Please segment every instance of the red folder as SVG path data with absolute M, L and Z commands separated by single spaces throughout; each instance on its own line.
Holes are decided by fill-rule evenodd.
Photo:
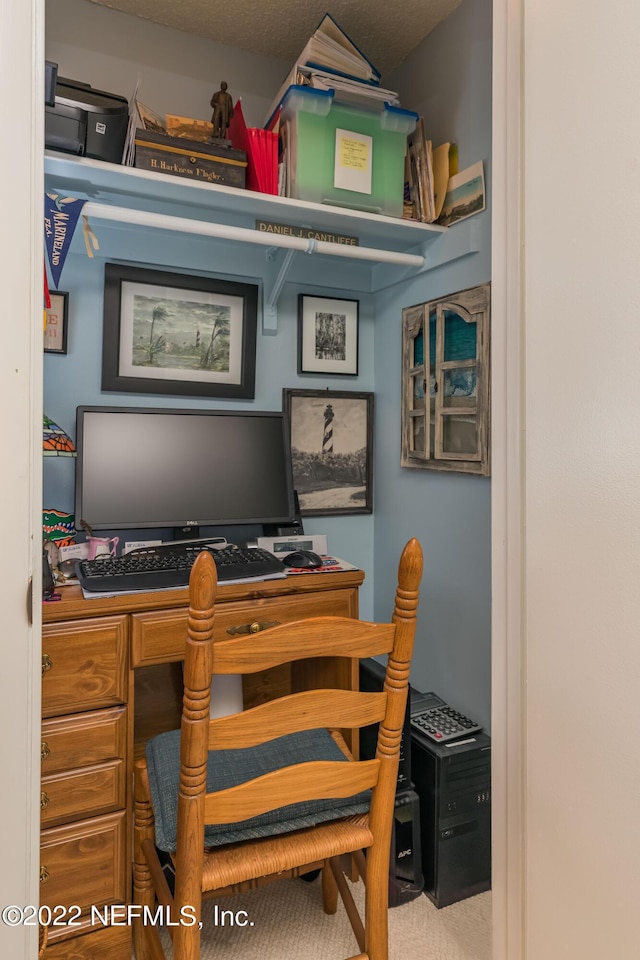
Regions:
M 240 98 L 234 106 L 234 112 L 227 131 L 227 136 L 231 141 L 234 148 L 244 151 L 247 156 L 247 166 L 246 187 L 250 190 L 271 194 L 277 194 L 278 190 L 277 151 L 277 134 L 258 128 L 247 128 L 243 113 Z

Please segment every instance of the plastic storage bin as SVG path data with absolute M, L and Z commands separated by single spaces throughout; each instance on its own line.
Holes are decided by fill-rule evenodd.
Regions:
M 353 208 L 394 217 L 402 217 L 404 184 L 404 161 L 408 136 L 414 129 L 419 115 L 413 112 L 373 101 L 370 109 L 337 100 L 333 91 L 318 90 L 302 86 L 291 86 L 282 101 L 281 126 L 286 125 L 285 137 L 288 154 L 288 195 L 293 198 Z

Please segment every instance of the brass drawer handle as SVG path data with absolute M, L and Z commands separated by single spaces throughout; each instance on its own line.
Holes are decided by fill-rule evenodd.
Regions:
M 46 808 L 50 802 L 50 798 L 48 796 L 46 792 L 41 792 L 40 804 L 41 808 L 42 809 Z
M 254 621 L 254 622 L 228 628 L 227 633 L 231 636 L 239 634 L 255 634 L 269 628 L 279 625 L 279 621 L 263 621 L 265 622 Z
M 41 762 L 44 762 L 50 755 L 51 751 L 49 746 L 47 742 L 43 741 L 41 744 Z
M 49 880 L 50 876 L 49 872 L 46 866 L 41 866 L 39 876 L 40 883 L 43 883 Z
M 52 669 L 53 665 L 53 662 L 47 653 L 42 655 L 42 674 L 43 678 L 48 671 Z

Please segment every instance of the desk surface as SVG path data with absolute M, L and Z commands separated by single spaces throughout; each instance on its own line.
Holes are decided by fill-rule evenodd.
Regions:
M 59 587 L 61 601 L 42 603 L 42 619 L 44 624 L 116 614 L 168 609 L 188 605 L 188 589 L 184 588 L 88 599 L 83 597 L 81 588 L 77 585 Z M 275 598 L 285 595 L 303 595 L 321 591 L 360 587 L 366 574 L 361 570 L 293 576 L 282 579 L 239 584 L 219 584 L 215 603 Z

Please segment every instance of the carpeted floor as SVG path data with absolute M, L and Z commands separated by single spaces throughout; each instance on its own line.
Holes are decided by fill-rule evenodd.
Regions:
M 215 926 L 214 901 L 205 904 L 205 926 L 202 933 L 202 960 L 339 960 L 358 953 L 356 942 L 340 903 L 336 915 L 328 916 L 322 912 L 319 881 L 308 883 L 298 880 L 286 880 L 247 894 L 224 898 L 218 902 L 218 922 Z M 491 960 L 491 896 L 488 892 L 438 910 L 424 895 L 390 910 L 390 960 Z M 222 921 L 221 911 L 246 911 L 247 926 L 234 926 Z M 354 898 L 360 907 L 362 900 L 361 885 L 353 887 Z M 165 949 L 169 958 L 171 953 L 167 936 Z

